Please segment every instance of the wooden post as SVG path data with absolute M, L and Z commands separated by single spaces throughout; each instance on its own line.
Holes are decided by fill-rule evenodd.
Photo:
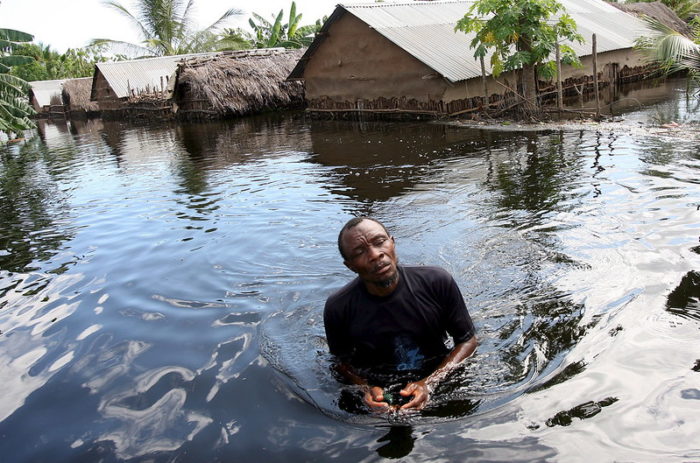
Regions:
M 484 60 L 484 56 L 480 56 L 480 61 L 482 78 L 483 94 L 483 99 L 482 106 L 486 109 L 488 105 L 488 95 L 487 80 Z
M 592 34 L 592 50 L 593 66 L 594 82 L 594 86 L 596 105 L 596 118 L 600 120 L 600 100 L 599 95 L 598 74 L 597 51 L 597 39 L 596 34 Z
M 561 64 L 560 49 L 560 45 L 558 41 L 556 44 L 556 55 L 557 77 L 557 107 L 559 114 L 559 119 L 561 119 L 561 114 L 563 107 L 563 93 L 561 73 L 562 73 Z

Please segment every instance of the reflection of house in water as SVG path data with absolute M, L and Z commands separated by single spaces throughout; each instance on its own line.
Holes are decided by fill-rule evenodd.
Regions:
M 309 110 L 316 113 L 335 112 L 344 115 L 365 112 L 380 114 L 425 114 L 431 116 L 454 114 L 478 107 L 484 95 L 480 62 L 474 56 L 469 44 L 474 36 L 454 31 L 455 24 L 469 9 L 473 2 L 446 2 L 380 3 L 375 4 L 339 5 L 290 75 L 289 79 L 304 79 L 306 86 L 306 97 Z M 563 66 L 564 90 L 592 84 L 592 33 L 597 35 L 598 68 L 604 82 L 611 83 L 647 74 L 641 54 L 633 50 L 634 40 L 647 31 L 644 22 L 599 0 L 561 0 L 562 4 L 578 25 L 578 30 L 585 39 L 585 44 L 570 44 L 581 59 L 583 67 Z M 487 95 L 494 106 L 506 104 L 503 96 L 516 85 L 513 73 L 504 73 L 495 80 L 487 69 Z
M 409 123 L 392 123 L 370 122 L 359 124 L 337 121 L 316 120 L 311 123 L 312 148 L 315 161 L 326 166 L 332 166 L 342 182 L 333 192 L 365 202 L 384 201 L 409 191 L 421 183 L 429 181 L 430 177 L 440 173 L 430 167 L 436 160 L 455 157 L 481 156 L 484 148 L 492 144 L 492 136 L 488 131 L 473 130 L 441 124 Z M 503 133 L 499 138 L 499 143 L 521 136 L 513 133 Z
M 191 158 L 200 159 L 208 169 L 223 168 L 233 164 L 239 164 L 273 158 L 278 154 L 287 155 L 291 152 L 309 152 L 311 144 L 308 128 L 297 118 L 288 114 L 270 114 L 225 121 L 213 121 L 205 123 L 190 123 L 177 125 L 176 136 Z

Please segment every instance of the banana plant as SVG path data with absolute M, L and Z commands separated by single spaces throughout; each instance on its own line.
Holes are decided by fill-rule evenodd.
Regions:
M 322 24 L 318 21 L 313 25 L 301 26 L 302 13 L 297 14 L 296 3 L 292 1 L 286 23 L 284 20 L 284 9 L 280 10 L 278 14 L 273 16 L 274 22 L 269 21 L 256 13 L 252 13 L 252 17 L 249 20 L 249 24 L 253 30 L 254 34 L 253 40 L 255 47 L 260 48 L 282 47 L 289 48 L 299 48 L 309 45 L 313 39 L 314 33 L 320 30 Z
M 27 93 L 30 87 L 25 81 L 8 73 L 13 66 L 30 63 L 33 58 L 20 55 L 13 55 L 12 52 L 20 45 L 33 40 L 33 35 L 11 29 L 0 29 L 0 131 L 10 136 L 35 127 L 35 123 L 29 118 L 36 113 L 27 101 Z

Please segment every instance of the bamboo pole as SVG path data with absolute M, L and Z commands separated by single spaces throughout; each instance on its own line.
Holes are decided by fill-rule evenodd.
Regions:
M 598 73 L 597 50 L 597 39 L 596 34 L 592 34 L 592 50 L 593 66 L 594 82 L 594 86 L 596 105 L 596 116 L 599 120 L 600 116 L 600 101 L 599 94 Z

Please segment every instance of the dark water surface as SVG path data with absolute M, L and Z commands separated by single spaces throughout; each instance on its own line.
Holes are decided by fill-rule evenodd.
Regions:
M 388 458 L 416 461 L 694 461 L 700 460 L 700 302 L 700 150 L 695 142 L 672 136 L 644 136 L 626 131 L 518 133 L 466 129 L 431 123 L 358 123 L 308 120 L 298 113 L 200 125 L 141 127 L 96 122 L 41 126 L 40 135 L 22 144 L 0 148 L 0 374 L 0 458 L 3 462 L 184 461 L 375 461 Z M 418 416 L 353 415 L 338 407 L 340 386 L 330 374 L 321 316 L 325 297 L 351 278 L 335 250 L 337 231 L 349 216 L 368 213 L 383 220 L 395 236 L 402 263 L 442 265 L 456 277 L 477 326 L 481 347 L 465 369 L 441 388 L 431 407 Z M 650 125 L 665 117 L 692 125 L 692 104 L 681 90 L 670 87 L 672 99 L 626 115 Z

